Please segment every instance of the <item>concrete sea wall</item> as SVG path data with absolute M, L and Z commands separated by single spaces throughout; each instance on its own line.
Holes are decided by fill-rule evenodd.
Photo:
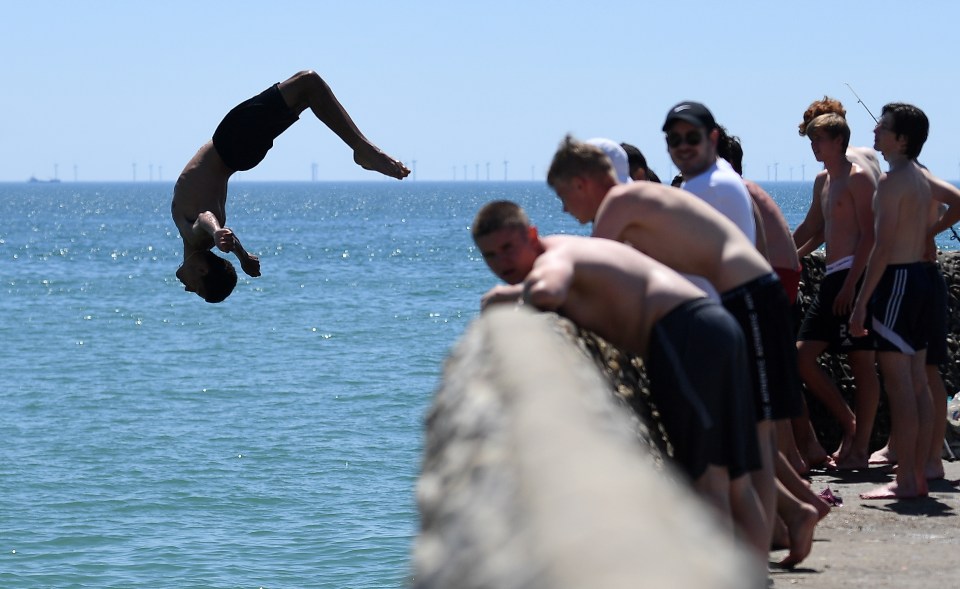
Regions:
M 643 405 L 639 374 L 631 360 L 553 314 L 506 308 L 492 310 L 473 322 L 451 353 L 428 420 L 422 473 L 416 490 L 422 525 L 414 550 L 413 588 L 572 588 L 697 587 L 738 588 L 765 586 L 765 576 L 719 527 L 713 515 L 665 465 L 648 415 L 633 410 L 629 404 Z

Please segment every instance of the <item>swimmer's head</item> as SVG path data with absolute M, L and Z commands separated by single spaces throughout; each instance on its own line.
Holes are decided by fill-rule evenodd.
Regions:
M 235 268 L 229 261 L 214 254 L 210 251 L 204 250 L 193 254 L 186 259 L 176 273 L 177 277 L 184 285 L 186 291 L 195 293 L 209 303 L 217 303 L 223 301 L 231 294 L 237 283 L 237 274 Z

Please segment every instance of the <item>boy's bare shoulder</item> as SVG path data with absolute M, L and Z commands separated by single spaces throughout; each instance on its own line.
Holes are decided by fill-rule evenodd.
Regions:
M 859 164 L 853 163 L 849 174 L 846 180 L 847 185 L 854 191 L 861 192 L 868 192 L 872 193 L 877 187 L 877 181 L 872 172 L 860 166 Z

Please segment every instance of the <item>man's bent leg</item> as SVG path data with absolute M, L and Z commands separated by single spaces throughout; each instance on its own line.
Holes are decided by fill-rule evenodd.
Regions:
M 355 162 L 365 168 L 392 177 L 401 179 L 407 176 L 410 172 L 404 165 L 384 153 L 367 139 L 338 100 L 329 86 L 317 73 L 311 70 L 304 70 L 279 84 L 279 88 L 288 106 L 298 115 L 308 108 L 322 122 L 353 150 Z
M 812 395 L 825 405 L 830 414 L 837 420 L 841 427 L 843 435 L 840 447 L 833 455 L 838 456 L 845 448 L 849 448 L 853 443 L 856 427 L 854 414 L 843 397 L 837 385 L 833 380 L 819 365 L 818 358 L 828 347 L 827 342 L 811 341 L 798 341 L 797 348 L 798 370 L 802 380 Z

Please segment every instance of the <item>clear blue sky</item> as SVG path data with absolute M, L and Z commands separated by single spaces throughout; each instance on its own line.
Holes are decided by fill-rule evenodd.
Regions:
M 811 180 L 819 166 L 796 129 L 805 106 L 827 93 L 844 101 L 856 145 L 872 145 L 873 122 L 845 83 L 849 83 L 876 116 L 885 102 L 904 101 L 919 105 L 931 119 L 931 133 L 920 160 L 948 180 L 960 176 L 960 112 L 957 73 L 959 4 L 949 0 L 925 2 L 920 9 L 895 1 L 704 2 L 522 0 L 454 1 L 163 1 L 33 0 L 4 2 L 0 38 L 0 156 L 0 181 L 23 181 L 32 175 L 65 179 L 122 180 L 173 179 L 231 106 L 301 69 L 316 69 L 329 84 L 366 135 L 387 152 L 417 168 L 417 180 L 444 180 L 480 177 L 503 180 L 505 159 L 510 179 L 541 179 L 557 144 L 568 131 L 581 139 L 602 135 L 639 146 L 661 177 L 672 173 L 660 128 L 668 107 L 685 98 L 705 102 L 720 122 L 744 141 L 746 176 L 758 180 Z M 314 162 L 320 180 L 375 180 L 380 178 L 353 165 L 349 149 L 307 112 L 255 170 L 241 174 L 243 180 L 309 180 Z

